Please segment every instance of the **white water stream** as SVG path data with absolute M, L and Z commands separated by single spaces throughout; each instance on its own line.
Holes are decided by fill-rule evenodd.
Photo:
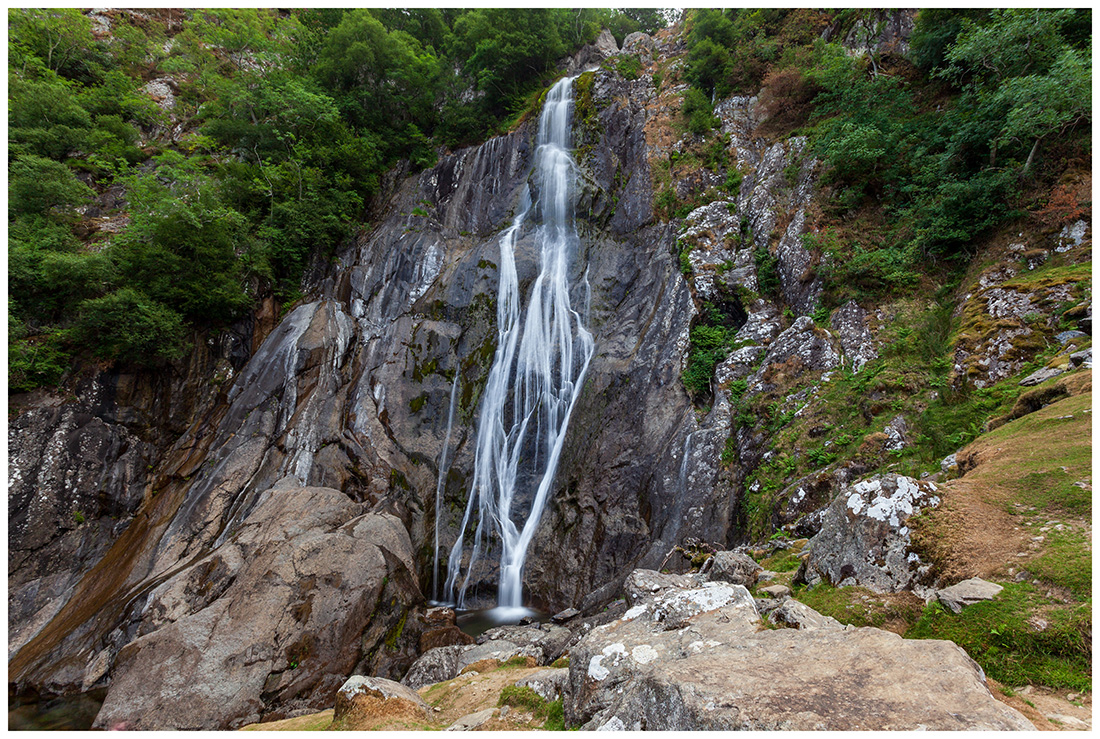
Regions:
M 570 302 L 568 272 L 578 241 L 574 220 L 574 185 L 577 169 L 571 153 L 572 77 L 559 81 L 548 92 L 539 123 L 534 169 L 538 201 L 532 204 L 528 190 L 522 194 L 519 213 L 501 237 L 497 312 L 498 344 L 482 400 L 477 433 L 473 480 L 459 535 L 450 553 L 445 597 L 465 609 L 466 589 L 489 537 L 499 538 L 501 550 L 498 610 L 523 613 L 523 572 L 527 551 L 549 499 L 571 414 L 577 401 L 594 348 L 593 337 Z M 526 310 L 521 310 L 514 249 L 526 218 L 542 216 L 533 233 L 540 257 L 540 272 L 530 288 Z M 461 575 L 465 534 L 476 509 L 477 522 L 465 574 Z M 531 508 L 524 518 L 521 509 L 529 503 Z
M 433 598 L 438 601 L 439 597 L 439 565 L 440 521 L 442 510 L 442 497 L 445 485 L 445 481 L 448 470 L 446 463 L 453 423 L 460 376 L 460 372 L 456 369 L 450 397 L 447 427 L 438 465 L 438 475 L 435 504 L 434 558 L 433 563 Z

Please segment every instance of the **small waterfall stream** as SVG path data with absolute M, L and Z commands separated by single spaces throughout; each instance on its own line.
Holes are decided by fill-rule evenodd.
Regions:
M 491 536 L 499 538 L 501 550 L 498 608 L 517 614 L 523 612 L 523 572 L 527 551 L 550 496 L 569 422 L 594 350 L 594 339 L 570 302 L 568 278 L 570 263 L 579 241 L 574 222 L 574 186 L 576 165 L 571 154 L 572 85 L 575 78 L 566 78 L 555 84 L 547 94 L 538 129 L 534 169 L 538 200 L 534 204 L 525 188 L 517 217 L 501 237 L 497 312 L 498 344 L 480 408 L 471 489 L 458 537 L 450 553 L 445 595 L 464 609 L 470 579 Z M 530 289 L 526 310 L 521 309 L 514 248 L 527 217 L 542 215 L 533 232 L 539 252 L 540 271 Z M 477 523 L 464 576 L 461 572 L 465 534 L 476 512 Z M 530 509 L 524 518 L 522 510 L 529 502 Z
M 440 596 L 439 589 L 439 568 L 440 520 L 442 512 L 442 498 L 448 469 L 446 464 L 453 424 L 460 374 L 456 371 L 450 397 L 447 427 L 438 465 L 438 476 L 435 500 L 435 520 L 433 570 L 433 597 L 437 602 Z

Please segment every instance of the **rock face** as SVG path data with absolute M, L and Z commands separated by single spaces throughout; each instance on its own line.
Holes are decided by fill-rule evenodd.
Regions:
M 934 484 L 898 475 L 884 475 L 856 483 L 840 493 L 824 514 L 820 531 L 810 542 L 810 554 L 801 567 L 797 576 L 799 580 L 812 584 L 824 579 L 837 586 L 860 585 L 879 592 L 895 592 L 906 589 L 921 590 L 928 566 L 909 550 L 909 530 L 904 521 L 925 507 L 939 505 Z
M 668 621 L 659 602 L 669 597 L 662 593 L 615 622 L 595 629 L 574 648 L 570 666 L 570 692 L 565 705 L 568 724 L 588 729 L 621 730 L 1031 730 L 1026 718 L 992 698 L 980 669 L 953 643 L 942 641 L 910 641 L 874 628 L 835 628 L 762 630 L 752 599 L 744 588 L 729 586 L 737 591 L 730 599 L 714 599 L 713 604 L 681 621 Z M 683 590 L 679 597 L 699 602 L 701 598 Z
M 337 490 L 301 487 L 287 480 L 260 495 L 253 510 L 244 518 L 234 537 L 147 593 L 136 637 L 116 655 L 110 690 L 95 726 L 143 729 L 233 728 L 259 719 L 270 702 L 286 710 L 326 708 L 347 676 L 376 649 L 385 649 L 385 629 L 372 629 L 382 597 L 395 595 L 388 582 L 403 582 L 416 593 L 417 587 L 411 543 L 399 519 L 389 514 L 368 513 Z

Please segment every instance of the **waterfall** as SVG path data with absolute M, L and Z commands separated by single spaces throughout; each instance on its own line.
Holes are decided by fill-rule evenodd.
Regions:
M 497 311 L 498 343 L 484 393 L 478 422 L 473 479 L 460 531 L 449 557 L 446 593 L 464 608 L 467 588 L 488 536 L 498 537 L 501 547 L 498 607 L 522 610 L 522 579 L 526 553 L 548 501 L 563 447 L 568 424 L 594 350 L 593 338 L 570 303 L 568 276 L 571 259 L 579 241 L 574 222 L 574 185 L 576 165 L 571 154 L 572 77 L 559 81 L 549 90 L 539 122 L 533 178 L 537 186 L 538 203 L 532 203 L 528 188 L 522 193 L 519 213 L 501 238 Z M 514 248 L 526 219 L 533 214 L 542 216 L 533 233 L 539 252 L 539 273 L 530 289 L 526 310 L 521 311 Z M 477 522 L 464 578 L 458 587 L 465 535 L 476 507 Z M 530 511 L 522 521 L 514 520 L 515 508 L 530 500 Z
M 433 598 L 439 601 L 439 550 L 440 520 L 442 512 L 442 498 L 447 470 L 446 461 L 453 424 L 460 373 L 456 368 L 450 397 L 447 427 L 438 465 L 438 476 L 435 500 L 435 520 L 434 543 L 433 572 Z

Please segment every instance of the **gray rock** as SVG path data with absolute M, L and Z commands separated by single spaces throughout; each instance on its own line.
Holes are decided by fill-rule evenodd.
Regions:
M 788 586 L 780 584 L 768 586 L 759 589 L 759 592 L 773 599 L 782 599 L 790 596 L 791 590 Z
M 411 595 L 396 586 L 417 588 L 412 545 L 399 519 L 389 514 L 362 513 L 362 506 L 335 489 L 300 487 L 287 480 L 260 496 L 254 509 L 245 517 L 238 535 L 149 593 L 142 622 L 155 629 L 133 640 L 118 653 L 111 675 L 110 687 L 95 726 L 108 727 L 123 723 L 132 729 L 165 729 L 232 728 L 258 720 L 265 701 L 279 702 L 288 709 L 320 710 L 332 705 L 332 696 L 357 666 L 358 655 L 380 645 L 390 622 L 382 619 L 372 631 L 373 604 L 384 598 L 407 602 Z M 389 617 L 401 618 L 402 608 L 394 608 Z
M 1079 220 L 1074 223 L 1064 227 L 1058 237 L 1059 244 L 1054 250 L 1058 252 L 1065 252 L 1083 243 L 1090 228 L 1088 223 L 1083 220 Z
M 456 675 L 468 666 L 477 662 L 488 659 L 494 659 L 502 662 L 517 656 L 527 656 L 524 651 L 534 651 L 527 645 L 522 646 L 506 640 L 500 639 L 463 647 L 458 659 L 458 671 Z M 454 675 L 444 679 L 450 679 Z
M 1074 353 L 1070 355 L 1070 360 L 1073 366 L 1083 368 L 1092 368 L 1092 352 L 1090 348 Z
M 838 339 L 843 350 L 844 356 L 850 361 L 853 372 L 858 372 L 867 362 L 872 361 L 879 356 L 872 336 L 866 325 L 867 313 L 855 301 L 851 300 L 832 313 L 830 324 Z
M 1065 373 L 1065 368 L 1061 367 L 1044 367 L 1031 374 L 1025 378 L 1019 381 L 1018 385 L 1027 387 L 1034 386 Z
M 924 508 L 937 506 L 940 502 L 934 483 L 888 474 L 858 482 L 842 491 L 826 511 L 820 532 L 812 538 L 809 557 L 803 562 L 796 579 L 813 585 L 823 579 L 837 586 L 860 585 L 878 592 L 895 592 L 908 589 L 919 590 L 925 586 L 922 581 L 928 574 L 928 566 L 909 550 L 910 533 L 905 521 Z
M 622 53 L 637 56 L 644 64 L 652 61 L 656 46 L 655 42 L 652 37 L 645 33 L 641 32 L 632 32 L 625 37 L 621 48 Z
M 464 646 L 458 645 L 431 649 L 420 656 L 401 680 L 402 684 L 406 685 L 415 690 L 425 686 L 451 679 L 459 673 L 459 660 L 464 650 Z
M 464 716 L 456 720 L 455 722 L 445 729 L 445 731 L 471 731 L 476 729 L 484 724 L 493 718 L 499 713 L 499 709 L 493 708 L 489 708 L 481 711 Z
M 708 581 L 722 581 L 751 588 L 755 585 L 758 573 L 763 569 L 754 559 L 740 552 L 722 551 L 716 553 L 712 558 L 712 564 L 708 573 Z
M 575 608 L 569 608 L 555 614 L 551 617 L 551 621 L 555 623 L 562 624 L 566 623 L 581 614 L 581 612 Z
M 381 678 L 355 675 L 349 678 L 337 691 L 334 714 L 334 719 L 342 718 L 351 712 L 357 704 L 375 702 L 384 703 L 390 701 L 402 702 L 419 711 L 426 719 L 430 714 L 430 709 L 417 692 L 400 683 Z
M 941 471 L 943 475 L 949 479 L 957 474 L 959 469 L 956 452 L 946 457 L 941 461 Z
M 874 628 L 842 629 L 835 628 L 762 630 L 750 598 L 702 610 L 671 631 L 642 613 L 595 629 L 575 646 L 569 669 L 570 689 L 565 698 L 566 723 L 586 729 L 651 730 L 864 730 L 1031 729 L 1025 717 L 992 698 L 980 668 L 957 646 L 947 641 L 909 640 Z
M 628 605 L 634 605 L 641 600 L 670 588 L 690 588 L 698 585 L 700 581 L 699 576 L 660 573 L 654 570 L 636 569 L 629 574 L 624 583 L 624 590 Z
M 774 624 L 781 624 L 802 630 L 826 628 L 844 628 L 843 624 L 831 617 L 825 616 L 806 605 L 793 599 L 788 599 L 768 614 L 768 620 Z
M 887 436 L 887 440 L 884 448 L 888 451 L 896 451 L 904 449 L 907 445 L 906 435 L 908 431 L 907 423 L 904 417 L 900 415 L 892 419 L 890 423 L 884 428 L 884 432 Z
M 521 687 L 529 687 L 547 701 L 554 701 L 561 697 L 567 689 L 569 677 L 569 668 L 553 668 L 536 672 L 518 681 L 514 684 Z
M 970 578 L 937 592 L 937 598 L 943 605 L 954 613 L 958 614 L 967 606 L 975 603 L 994 599 L 1004 588 L 1000 585 L 977 578 Z
M 477 639 L 478 644 L 493 644 L 503 641 L 517 646 L 526 655 L 536 656 L 540 663 L 550 663 L 562 655 L 572 638 L 570 629 L 554 624 L 538 624 L 527 626 L 503 626 L 488 630 Z M 535 654 L 531 648 L 537 648 L 539 654 Z
M 1089 335 L 1081 331 L 1073 330 L 1068 330 L 1056 334 L 1055 339 L 1061 344 L 1065 344 L 1078 339 L 1088 339 Z
M 613 35 L 607 28 L 602 29 L 594 44 L 597 50 L 606 55 L 612 55 L 619 53 L 619 47 Z

